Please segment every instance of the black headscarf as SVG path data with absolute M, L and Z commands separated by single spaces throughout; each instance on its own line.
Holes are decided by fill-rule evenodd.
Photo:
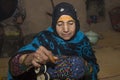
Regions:
M 65 2 L 61 2 L 63 3 L 60 3 L 54 7 L 53 13 L 52 16 L 52 27 L 55 32 L 56 32 L 56 26 L 57 20 L 58 20 L 60 16 L 64 15 L 68 15 L 72 17 L 75 21 L 76 25 L 76 32 L 79 31 L 80 27 L 79 21 L 77 16 L 75 8 L 72 6 L 73 5 Z

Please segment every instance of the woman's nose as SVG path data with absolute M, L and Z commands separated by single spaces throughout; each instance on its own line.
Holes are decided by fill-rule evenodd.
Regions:
M 69 30 L 69 28 L 67 24 L 65 22 L 63 29 L 64 32 L 68 32 Z

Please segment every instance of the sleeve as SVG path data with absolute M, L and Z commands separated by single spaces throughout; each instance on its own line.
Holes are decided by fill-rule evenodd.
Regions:
M 83 55 L 83 57 L 88 63 L 88 65 L 89 63 L 91 67 L 92 65 L 93 72 L 92 70 L 92 75 L 91 73 L 92 80 L 97 80 L 97 74 L 99 71 L 99 65 L 97 64 L 97 60 L 91 45 L 90 45 L 89 41 L 87 37 L 85 37 L 83 41 L 84 46 L 82 50 L 83 52 L 82 57 Z
M 9 71 L 12 76 L 17 76 L 23 74 L 28 68 L 29 67 L 22 64 L 19 63 L 19 59 L 22 54 L 28 54 L 36 51 L 39 46 L 41 46 L 41 42 L 39 41 L 38 36 L 36 36 L 31 43 L 28 44 L 19 49 L 17 53 L 12 57 L 11 58 L 9 61 Z

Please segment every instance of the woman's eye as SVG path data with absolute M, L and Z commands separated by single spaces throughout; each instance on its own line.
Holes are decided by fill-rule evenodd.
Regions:
M 58 26 L 62 26 L 64 24 L 62 22 L 58 22 L 57 24 Z
M 69 25 L 74 25 L 74 22 L 68 22 Z
M 73 22 L 68 23 L 71 25 L 73 25 Z

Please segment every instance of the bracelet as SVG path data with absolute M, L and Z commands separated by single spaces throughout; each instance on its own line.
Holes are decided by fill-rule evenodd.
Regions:
M 22 61 L 22 64 L 25 65 L 25 61 L 29 55 L 27 54 L 26 54 Z
M 23 58 L 20 68 L 21 66 L 21 70 L 26 71 L 28 71 L 31 67 L 26 65 L 25 62 L 25 61 L 29 55 L 27 53 L 24 58 L 23 56 Z

